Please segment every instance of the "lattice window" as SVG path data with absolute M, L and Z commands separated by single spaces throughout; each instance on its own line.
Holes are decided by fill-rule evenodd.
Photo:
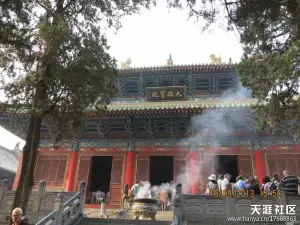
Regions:
M 245 178 L 248 178 L 253 176 L 253 169 L 251 156 L 238 156 L 238 167 L 239 175 L 241 175 Z
M 122 177 L 123 165 L 123 161 L 115 161 L 114 159 L 112 169 L 111 183 L 114 184 L 121 184 L 122 182 Z
M 78 173 L 76 186 L 76 190 L 78 191 L 80 186 L 81 181 L 83 181 L 83 180 L 87 182 L 89 177 L 90 165 L 91 157 L 87 156 L 82 156 L 80 159 L 80 161 Z
M 67 160 L 61 160 L 59 165 L 58 170 L 59 171 L 57 175 L 57 186 L 63 186 L 65 178 L 65 173 L 67 164 Z M 63 172 L 60 172 L 61 171 Z
M 276 155 L 267 155 L 267 160 L 268 166 L 269 172 L 268 170 L 270 177 L 275 172 L 279 174 L 280 177 L 282 177 L 282 172 L 285 170 L 289 170 L 289 172 L 297 176 L 300 174 L 300 154 L 294 155 L 296 154 L 280 154 Z
M 34 178 L 35 178 L 35 185 L 39 184 L 41 180 L 45 180 L 47 182 L 47 186 L 50 187 L 63 187 L 64 180 L 66 168 L 68 157 L 66 156 L 39 156 L 38 161 L 36 166 Z
M 142 181 L 146 181 L 148 180 L 149 160 L 140 160 L 138 161 L 137 172 L 137 180 Z

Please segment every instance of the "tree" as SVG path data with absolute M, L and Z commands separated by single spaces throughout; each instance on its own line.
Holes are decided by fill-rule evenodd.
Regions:
M 152 2 L 151 0 L 135 1 L 49 0 L 27 0 L 19 1 L 5 0 L 0 3 L 1 16 L 0 21 L 0 40 L 1 90 L 6 94 L 6 100 L 1 102 L 2 110 L 14 112 L 20 111 L 27 112 L 30 116 L 25 145 L 23 149 L 23 163 L 14 201 L 13 207 L 20 207 L 25 210 L 34 182 L 34 167 L 36 163 L 40 138 L 40 130 L 42 123 L 47 125 L 53 135 L 54 143 L 58 143 L 62 138 L 77 138 L 84 127 L 84 119 L 87 111 L 93 109 L 101 118 L 111 98 L 117 94 L 116 81 L 117 72 L 115 60 L 107 53 L 108 47 L 102 27 L 107 25 L 114 28 L 120 28 L 120 19 L 125 15 L 138 12 L 141 7 L 149 7 Z
M 0 3 L 1 14 L 0 23 L 0 64 L 4 75 L 1 89 L 5 91 L 8 100 L 1 105 L 10 110 L 26 110 L 30 115 L 30 121 L 26 139 L 26 144 L 23 150 L 26 163 L 22 165 L 21 179 L 17 189 L 14 206 L 20 206 L 25 209 L 33 182 L 33 170 L 36 160 L 39 141 L 39 132 L 42 122 L 47 124 L 52 131 L 56 143 L 67 136 L 78 135 L 84 126 L 84 117 L 87 110 L 93 108 L 101 116 L 110 100 L 116 92 L 115 79 L 116 75 L 115 62 L 107 52 L 108 48 L 105 37 L 101 34 L 104 20 L 111 27 L 120 27 L 120 20 L 122 16 L 138 12 L 140 7 L 149 7 L 155 0 L 126 1 L 84 0 L 5 0 Z M 245 56 L 238 68 L 244 86 L 250 87 L 257 98 L 261 101 L 267 101 L 266 105 L 256 107 L 256 115 L 262 113 L 258 120 L 276 129 L 285 120 L 291 134 L 298 135 L 297 127 L 292 122 L 298 120 L 299 100 L 294 97 L 299 95 L 298 55 L 299 37 L 299 0 L 238 0 L 234 1 L 222 0 L 187 0 L 182 3 L 178 0 L 167 0 L 170 7 L 181 7 L 184 3 L 189 8 L 190 16 L 203 17 L 206 21 L 205 28 L 218 22 L 217 18 L 225 19 L 228 30 L 235 28 L 239 31 L 244 50 Z
M 204 28 L 223 21 L 221 25 L 225 25 L 228 30 L 236 29 L 239 33 L 241 43 L 243 46 L 244 55 L 237 68 L 238 75 L 240 76 L 243 86 L 252 89 L 253 95 L 259 100 L 259 104 L 254 107 L 254 114 L 257 127 L 260 131 L 267 126 L 274 132 L 286 132 L 296 138 L 300 137 L 300 125 L 299 127 L 300 111 L 299 85 L 300 79 L 299 67 L 300 57 L 299 51 L 300 43 L 300 0 L 205 0 L 201 1 L 187 0 L 185 5 L 189 8 L 190 16 L 203 17 L 206 22 Z M 175 7 L 182 6 L 180 0 L 169 0 L 170 6 Z

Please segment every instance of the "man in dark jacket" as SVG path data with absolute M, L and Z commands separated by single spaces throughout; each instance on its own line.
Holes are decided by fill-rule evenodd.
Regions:
M 23 212 L 21 208 L 15 208 L 12 213 L 12 217 L 13 225 L 30 225 L 27 222 L 23 220 L 22 216 Z

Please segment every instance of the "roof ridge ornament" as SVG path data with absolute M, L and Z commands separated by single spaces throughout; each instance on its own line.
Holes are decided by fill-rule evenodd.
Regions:
M 167 61 L 167 65 L 169 66 L 173 66 L 173 62 L 171 52 Z
M 221 55 L 218 57 L 217 58 L 215 54 L 211 54 L 210 57 L 211 60 L 213 64 L 222 64 L 222 60 Z
M 128 58 L 125 62 L 121 62 L 121 69 L 129 69 L 130 67 L 130 65 L 132 62 L 131 58 Z

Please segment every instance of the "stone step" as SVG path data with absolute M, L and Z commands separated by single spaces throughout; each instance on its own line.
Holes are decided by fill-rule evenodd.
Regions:
M 130 211 L 125 212 L 121 210 L 107 210 L 107 215 L 109 219 L 119 219 L 132 220 L 134 217 L 133 213 Z M 156 215 L 156 220 L 159 221 L 172 221 L 173 219 L 173 211 L 158 211 Z M 100 209 L 84 209 L 84 213 L 86 217 L 91 218 L 101 218 L 100 213 Z M 147 219 L 144 220 L 148 220 L 148 217 Z
M 123 224 L 130 225 L 171 225 L 172 222 L 168 221 L 160 221 L 142 220 L 138 220 L 120 219 L 110 219 L 92 218 L 81 218 L 80 221 L 77 222 L 76 225 L 96 225 L 94 224 L 101 225 L 119 225 Z

